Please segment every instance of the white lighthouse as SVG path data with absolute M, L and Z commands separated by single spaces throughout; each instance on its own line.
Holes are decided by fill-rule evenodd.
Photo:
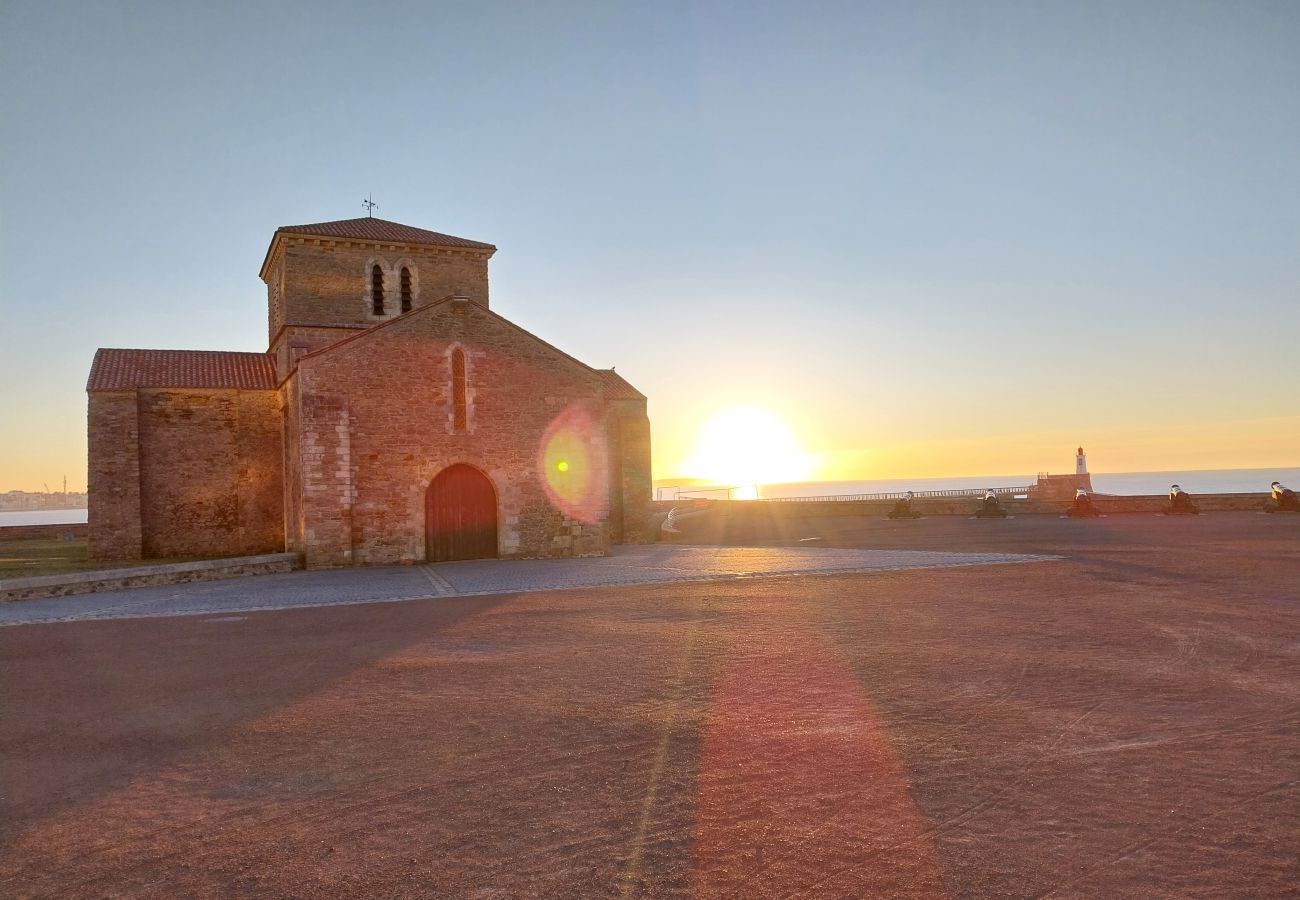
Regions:
M 1088 473 L 1085 453 L 1083 447 L 1078 447 L 1076 455 L 1076 475 L 1087 475 Z

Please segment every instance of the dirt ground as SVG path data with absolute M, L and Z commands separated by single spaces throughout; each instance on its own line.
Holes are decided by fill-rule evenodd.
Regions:
M 0 896 L 579 897 L 1296 897 L 1300 859 L 1300 518 L 1228 513 L 1181 519 L 1121 515 L 1089 522 L 1029 516 L 1006 521 L 827 519 L 743 540 L 820 538 L 822 545 L 1057 553 L 1068 559 L 1027 564 L 576 591 L 214 616 L 22 626 L 0 629 Z

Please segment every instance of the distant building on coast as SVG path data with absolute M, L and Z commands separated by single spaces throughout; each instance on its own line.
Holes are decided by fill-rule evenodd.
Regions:
M 89 376 L 89 537 L 92 557 L 108 559 L 236 555 L 286 550 L 302 553 L 308 567 L 401 563 L 484 557 L 534 557 L 602 554 L 610 543 L 649 539 L 650 436 L 645 397 L 613 370 L 591 368 L 489 310 L 487 265 L 495 246 L 374 218 L 278 228 L 259 272 L 268 290 L 268 352 L 100 349 Z
M 1076 453 L 1076 469 L 1074 475 L 1055 475 L 1039 472 L 1035 486 L 1030 486 L 1029 495 L 1032 499 L 1049 500 L 1065 499 L 1073 500 L 1078 489 L 1082 489 L 1092 494 L 1093 490 L 1084 450 L 1080 445 Z

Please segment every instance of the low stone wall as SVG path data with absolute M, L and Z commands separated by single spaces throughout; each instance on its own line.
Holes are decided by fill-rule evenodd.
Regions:
M 885 516 L 894 505 L 894 500 L 854 501 L 813 501 L 807 502 L 774 500 L 747 504 L 743 501 L 719 501 L 718 506 L 724 514 L 733 514 L 746 506 L 771 508 L 762 515 L 772 516 L 814 517 L 831 516 Z M 1093 502 L 1100 512 L 1108 514 L 1161 512 L 1168 506 L 1168 495 L 1144 495 L 1126 496 L 1093 494 Z M 1193 502 L 1202 512 L 1262 510 L 1268 494 L 1199 494 L 1193 496 Z M 980 505 L 980 498 L 922 498 L 913 500 L 913 508 L 923 515 L 973 515 Z M 1070 510 L 1072 500 L 1010 499 L 1002 498 L 1001 503 L 1010 515 L 1060 515 Z
M 293 553 L 263 555 L 103 570 L 71 574 L 52 575 L 0 580 L 0 602 L 16 601 L 108 591 L 139 587 L 215 580 L 292 571 L 302 567 L 301 555 Z
M 88 523 L 81 523 L 0 526 L 0 542 L 12 540 L 45 539 L 59 539 L 65 535 L 71 534 L 74 539 L 85 539 L 88 535 Z

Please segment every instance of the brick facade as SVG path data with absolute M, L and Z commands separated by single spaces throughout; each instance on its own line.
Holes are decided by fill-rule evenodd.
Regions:
M 283 550 L 281 443 L 279 400 L 275 391 L 141 389 L 138 394 L 142 551 L 144 558 L 249 555 Z
M 275 391 L 208 390 L 171 390 L 142 388 L 129 392 L 91 392 L 89 402 L 89 553 L 97 559 L 125 559 L 245 555 L 283 550 L 282 478 L 279 400 Z
M 496 495 L 497 555 L 511 558 L 602 554 L 611 543 L 651 540 L 647 513 L 651 490 L 649 427 L 645 398 L 610 370 L 594 370 L 498 316 L 488 309 L 487 262 L 496 248 L 376 220 L 353 220 L 277 231 L 261 271 L 268 288 L 269 354 L 215 354 L 199 359 L 183 351 L 99 351 L 90 384 L 90 552 L 100 558 L 236 555 L 286 549 L 303 554 L 308 567 L 414 562 L 426 559 L 426 494 L 435 476 L 454 464 L 468 464 L 487 477 Z M 385 271 L 385 315 L 373 316 L 369 269 L 378 263 Z M 412 312 L 400 312 L 400 269 L 410 271 Z M 462 411 L 457 415 L 452 360 L 464 360 Z M 380 230 L 408 241 L 348 239 Z
M 91 557 L 110 560 L 142 558 L 143 541 L 141 517 L 138 410 L 136 391 L 90 392 L 88 406 L 88 552 Z
M 290 549 L 305 553 L 308 566 L 389 563 L 422 560 L 425 548 L 425 493 L 434 476 L 452 464 L 467 463 L 487 475 L 498 495 L 498 553 L 504 557 L 602 554 L 612 539 L 640 538 L 649 494 L 648 427 L 644 401 L 606 399 L 607 383 L 600 375 L 474 303 L 442 302 L 302 359 L 286 387 L 286 430 L 299 457 L 288 468 L 298 471 L 286 496 Z M 558 421 L 565 437 L 579 444 L 563 475 L 580 490 L 558 501 L 547 495 L 546 442 Z M 464 431 L 454 429 L 450 354 L 458 347 L 467 355 L 469 413 Z M 612 465 L 611 446 L 621 447 L 621 465 Z M 631 517 L 639 523 L 630 530 L 623 524 Z

